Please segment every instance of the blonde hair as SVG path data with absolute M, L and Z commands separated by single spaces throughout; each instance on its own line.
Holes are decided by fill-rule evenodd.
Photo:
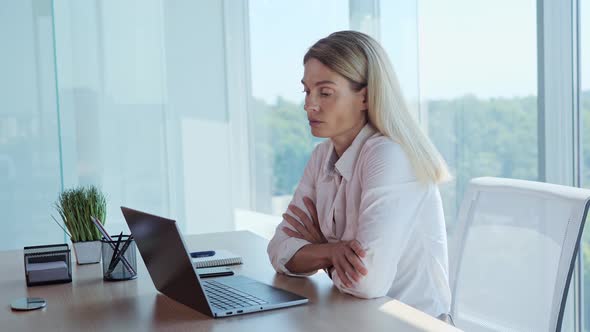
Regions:
M 422 182 L 442 182 L 451 178 L 445 161 L 410 112 L 404 100 L 396 75 L 385 51 L 374 39 L 367 35 L 356 31 L 340 31 L 318 41 L 308 50 L 304 57 L 304 64 L 311 58 L 316 59 L 329 68 L 349 80 L 353 89 L 358 91 L 367 86 L 368 120 L 380 133 L 399 143 L 408 156 L 418 180 Z

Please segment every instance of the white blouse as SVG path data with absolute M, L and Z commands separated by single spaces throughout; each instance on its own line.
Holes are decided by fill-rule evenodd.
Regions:
M 366 255 L 362 260 L 368 271 L 366 275 L 349 287 L 343 285 L 335 269 L 332 275 L 333 283 L 341 291 L 362 298 L 373 298 L 387 295 L 436 317 L 450 310 L 451 296 L 448 279 L 448 264 L 446 230 L 440 193 L 436 184 L 424 184 L 417 181 L 409 160 L 400 145 L 376 131 L 371 125 L 366 124 L 339 160 L 329 139 L 315 147 L 291 203 L 307 212 L 303 199 L 304 195 L 309 197 L 316 203 L 321 231 L 330 243 L 356 239 L 366 251 Z M 309 243 L 303 239 L 291 238 L 283 232 L 282 227 L 293 228 L 284 219 L 278 226 L 267 250 L 272 264 L 277 272 L 295 276 L 311 275 L 292 273 L 284 266 L 299 249 Z

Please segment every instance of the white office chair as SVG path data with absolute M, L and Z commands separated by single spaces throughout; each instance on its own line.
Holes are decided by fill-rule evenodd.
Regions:
M 590 190 L 529 181 L 486 177 L 473 179 L 467 190 L 460 210 L 456 232 L 450 242 L 450 281 L 453 298 L 451 312 L 455 325 L 466 331 L 560 331 L 568 289 L 574 265 L 574 261 L 588 210 L 590 198 Z

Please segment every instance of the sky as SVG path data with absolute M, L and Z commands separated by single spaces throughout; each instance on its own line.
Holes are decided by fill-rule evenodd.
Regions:
M 410 97 L 421 94 L 422 98 L 451 98 L 467 94 L 474 94 L 480 97 L 507 97 L 535 95 L 537 91 L 536 0 L 416 0 L 389 0 L 381 2 L 380 15 L 380 41 L 390 56 L 405 94 Z M 300 81 L 303 70 L 302 59 L 305 52 L 314 42 L 334 31 L 349 29 L 349 17 L 348 0 L 306 0 L 290 1 L 250 0 L 250 31 L 253 95 L 272 103 L 279 96 L 295 102 L 301 101 L 303 97 Z M 590 61 L 584 61 L 590 58 L 590 0 L 582 0 L 581 29 L 582 89 L 590 89 Z
M 349 17 L 348 0 L 327 0 L 319 1 L 315 0 L 289 1 L 263 0 L 249 0 L 250 18 L 250 35 L 252 90 L 254 96 L 272 103 L 280 95 L 287 99 L 298 102 L 303 99 L 301 80 L 303 72 L 302 60 L 307 48 L 316 41 L 332 32 L 349 28 L 348 23 Z

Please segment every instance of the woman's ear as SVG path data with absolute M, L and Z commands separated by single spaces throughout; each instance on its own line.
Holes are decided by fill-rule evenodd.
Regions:
M 363 111 L 368 109 L 368 102 L 367 91 L 367 87 L 363 87 L 362 89 L 358 91 L 359 96 L 361 99 L 361 110 L 363 110 Z

